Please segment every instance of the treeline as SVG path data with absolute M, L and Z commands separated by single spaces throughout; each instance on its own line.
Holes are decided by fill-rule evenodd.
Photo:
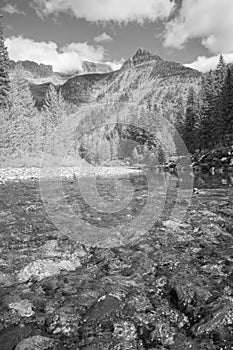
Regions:
M 114 161 L 120 160 L 129 164 L 139 164 L 137 165 L 145 164 L 149 166 L 152 166 L 163 163 L 168 160 L 169 152 L 159 140 L 143 126 L 134 125 L 127 120 L 123 122 L 118 120 L 116 123 L 107 123 L 104 125 L 99 127 L 93 128 L 89 134 L 85 133 L 78 141 L 79 149 L 78 149 L 80 156 L 90 163 L 95 164 L 111 163 L 114 164 Z
M 232 65 L 226 65 L 226 64 L 222 55 L 220 55 L 219 61 L 216 70 L 211 71 L 204 75 L 202 79 L 202 84 L 200 92 L 196 93 L 193 88 L 190 88 L 188 95 L 186 108 L 184 117 L 177 120 L 176 126 L 178 131 L 182 137 L 190 153 L 193 153 L 198 150 L 209 150 L 218 147 L 233 145 L 233 69 Z
M 9 69 L 9 59 L 7 50 L 4 43 L 3 32 L 3 27 L 0 22 L 0 136 L 0 147 L 1 161 L 11 158 L 18 158 L 35 157 L 40 158 L 45 148 L 46 141 L 49 139 L 54 139 L 54 145 L 50 141 L 50 152 L 55 154 L 58 148 L 56 144 L 59 138 L 55 133 L 56 127 L 64 122 L 68 115 L 73 113 L 73 106 L 67 104 L 61 94 L 57 92 L 52 83 L 46 94 L 45 105 L 40 111 L 36 108 L 27 79 L 27 75 L 21 63 L 17 65 L 10 80 L 8 71 Z M 67 132 L 67 136 L 64 131 L 62 142 L 67 142 L 70 136 Z

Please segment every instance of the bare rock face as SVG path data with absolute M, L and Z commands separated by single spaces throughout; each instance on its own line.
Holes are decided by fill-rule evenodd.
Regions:
M 83 71 L 83 73 L 108 73 L 113 71 L 111 67 L 109 65 L 102 63 L 98 63 L 87 61 L 83 61 L 82 65 Z
M 126 67 L 131 64 L 135 65 L 148 62 L 154 62 L 158 61 L 159 62 L 163 62 L 162 58 L 157 55 L 153 54 L 150 52 L 141 48 L 139 48 L 132 58 L 131 58 L 124 63 L 124 67 Z
M 22 65 L 25 70 L 26 71 L 32 73 L 32 75 L 36 78 L 41 78 L 51 76 L 54 74 L 53 69 L 51 65 L 37 64 L 38 63 L 31 61 L 28 60 L 24 61 L 17 61 L 19 62 L 10 61 L 10 69 L 12 70 L 16 68 L 18 66 L 16 65 L 22 64 Z

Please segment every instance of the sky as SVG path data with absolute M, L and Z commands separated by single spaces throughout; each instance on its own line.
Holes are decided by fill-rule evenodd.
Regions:
M 226 62 L 233 62 L 233 0 L 1 0 L 0 11 L 3 15 L 4 33 L 10 58 L 14 60 L 30 60 L 40 63 L 52 65 L 55 72 L 69 72 L 82 69 L 82 61 L 87 60 L 97 62 L 105 62 L 111 65 L 113 69 L 118 69 L 125 60 L 133 56 L 139 47 L 148 50 L 166 60 L 175 61 L 199 70 L 205 72 L 216 67 L 219 55 L 222 52 Z

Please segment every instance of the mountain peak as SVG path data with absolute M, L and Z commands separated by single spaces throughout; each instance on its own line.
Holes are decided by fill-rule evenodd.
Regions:
M 149 51 L 142 48 L 139 48 L 134 55 L 132 59 L 135 60 L 139 59 L 142 60 L 146 61 L 155 60 L 163 60 L 159 56 L 154 54 Z
M 125 62 L 124 66 L 127 66 L 132 64 L 135 65 L 152 61 L 162 61 L 162 59 L 158 56 L 154 54 L 149 51 L 142 48 L 139 48 L 136 52 L 133 57 L 129 59 Z
M 153 56 L 153 54 L 151 52 L 140 47 L 136 52 L 133 57 L 144 56 L 144 55 L 149 56 Z

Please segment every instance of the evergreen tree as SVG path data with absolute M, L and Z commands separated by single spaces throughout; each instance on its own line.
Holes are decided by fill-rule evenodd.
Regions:
M 219 131 L 224 142 L 229 143 L 233 141 L 233 76 L 232 69 L 228 67 L 226 76 L 225 83 L 222 89 L 221 102 L 221 128 Z
M 139 153 L 136 147 L 135 147 L 132 152 L 132 156 L 134 163 L 138 164 L 139 163 L 142 161 L 142 155 L 140 154 Z
M 161 143 L 160 145 L 159 143 L 157 152 L 158 164 L 160 165 L 165 163 L 166 161 L 166 156 L 164 148 Z
M 110 140 L 110 146 L 111 160 L 117 159 L 118 157 L 118 153 L 119 143 L 120 141 L 119 136 L 117 131 L 114 131 L 114 132 Z
M 3 26 L 1 21 L 2 17 L 0 14 L 0 108 L 2 108 L 6 107 L 8 100 L 8 96 L 10 88 L 10 82 L 8 73 L 9 63 L 9 59 L 7 49 L 5 46 L 4 38 L 3 33 Z
M 195 121 L 196 115 L 196 105 L 194 91 L 192 87 L 189 90 L 189 92 L 187 100 L 187 104 L 184 123 L 182 134 L 183 140 L 189 152 L 193 153 L 195 151 L 196 145 L 196 141 L 195 143 L 196 137 Z
M 214 86 L 214 78 L 213 73 L 214 72 L 210 71 L 203 80 L 202 85 L 202 106 L 200 119 L 199 126 L 199 140 L 201 149 L 209 149 L 216 141 L 216 128 L 217 124 L 214 118 L 215 114 L 214 112 L 216 101 L 215 91 Z
M 226 77 L 227 70 L 227 66 L 224 59 L 222 55 L 220 55 L 216 70 L 215 69 L 214 79 L 215 77 L 214 84 L 215 96 L 214 107 L 212 110 L 213 115 L 213 119 L 215 122 L 215 137 L 216 143 L 221 143 L 222 139 L 222 109 L 221 102 L 222 90 L 224 86 Z
M 32 152 L 37 148 L 36 143 L 36 139 L 38 143 L 37 135 L 40 131 L 40 126 L 38 127 L 38 122 L 39 118 L 37 118 L 38 112 L 35 107 L 32 95 L 29 86 L 28 82 L 25 77 L 25 72 L 23 67 L 20 63 L 19 65 L 17 65 L 12 78 L 10 85 L 11 87 L 9 95 L 9 106 L 11 123 L 15 126 L 11 136 L 14 144 L 15 149 L 18 153 L 27 152 L 25 151 Z
M 216 74 L 218 77 L 218 81 L 219 79 L 220 84 L 223 84 L 226 74 L 227 67 L 226 63 L 222 54 L 219 56 L 219 60 L 216 68 Z
M 45 110 L 47 112 L 47 116 L 48 124 L 49 122 L 51 128 L 55 128 L 61 121 L 65 114 L 66 109 L 66 105 L 64 99 L 60 90 L 58 92 L 56 89 L 51 83 L 50 85 L 46 95 L 45 104 L 46 105 Z
M 15 117 L 18 113 L 18 115 L 23 116 L 30 118 L 34 116 L 36 111 L 35 109 L 35 105 L 31 92 L 28 82 L 26 78 L 26 73 L 22 65 L 23 64 L 17 64 L 17 65 L 14 71 L 10 85 L 11 86 L 10 93 L 10 104 L 12 110 L 13 110 Z

